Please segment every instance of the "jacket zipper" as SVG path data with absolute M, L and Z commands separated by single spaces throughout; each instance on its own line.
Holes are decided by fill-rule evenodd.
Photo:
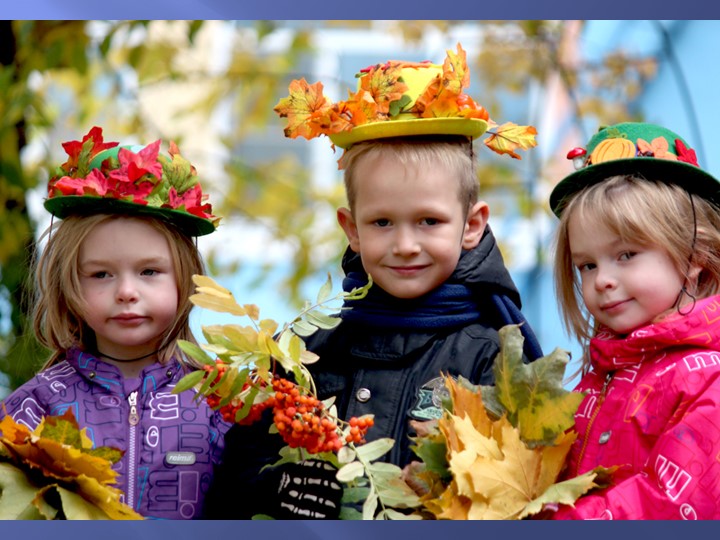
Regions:
M 128 419 L 129 427 L 128 450 L 127 489 L 127 502 L 128 506 L 134 509 L 135 505 L 135 500 L 136 458 L 136 437 L 137 425 L 139 422 L 139 417 L 137 409 L 137 402 L 138 392 L 133 390 L 127 398 L 130 408 Z
M 581 463 L 588 444 L 590 432 L 606 396 L 606 392 L 613 375 L 612 373 L 608 373 L 603 385 L 598 402 L 585 430 L 585 436 L 581 450 L 576 463 L 576 467 L 575 476 L 578 476 Z

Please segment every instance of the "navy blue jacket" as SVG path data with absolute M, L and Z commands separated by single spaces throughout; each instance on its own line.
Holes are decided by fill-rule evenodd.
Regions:
M 492 300 L 493 295 L 505 296 L 520 306 L 519 294 L 506 268 L 492 233 L 488 227 L 479 245 L 472 250 L 463 253 L 456 269 L 447 283 L 464 284 L 471 290 L 481 315 L 475 322 L 443 325 L 441 320 L 435 329 L 400 328 L 346 319 L 334 330 L 320 331 L 305 339 L 307 348 L 320 356 L 320 360 L 309 367 L 315 381 L 319 398 L 323 400 L 335 395 L 339 417 L 345 419 L 366 414 L 374 414 L 375 425 L 368 432 L 367 441 L 390 436 L 396 443 L 384 460 L 403 467 L 415 458 L 410 448 L 410 437 L 414 432 L 409 421 L 439 418 L 441 414 L 441 398 L 445 390 L 442 375 L 461 376 L 476 384 L 493 384 L 492 364 L 499 350 L 498 328 L 505 324 Z M 233 426 L 226 436 L 225 457 L 208 495 L 206 507 L 210 518 L 247 518 L 256 513 L 273 513 L 263 507 L 277 489 L 276 479 L 263 480 L 258 473 L 260 466 L 278 461 L 277 450 L 284 444 L 278 435 L 267 436 L 268 422 L 247 427 Z M 344 273 L 363 272 L 360 256 L 348 251 L 343 260 Z M 232 493 L 251 493 L 254 504 L 240 505 Z

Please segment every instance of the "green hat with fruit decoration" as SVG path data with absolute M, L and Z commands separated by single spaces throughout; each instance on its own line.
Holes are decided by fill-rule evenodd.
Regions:
M 280 117 L 287 118 L 286 137 L 311 139 L 323 135 L 327 136 L 335 146 L 346 149 L 359 142 L 386 138 L 431 135 L 456 135 L 475 139 L 496 125 L 489 117 L 487 111 L 463 91 L 471 83 L 465 52 L 459 43 L 456 52 L 448 50 L 444 63 L 391 61 L 366 68 L 357 74 L 358 82 L 356 91 L 349 91 L 347 100 L 333 103 L 323 95 L 322 83 L 308 84 L 304 78 L 290 82 L 290 95 L 280 100 L 274 109 Z M 485 144 L 496 152 L 520 158 L 514 151 L 519 148 L 527 149 L 536 145 L 534 127 L 506 123 L 491 134 Z
M 627 122 L 600 128 L 584 148 L 573 148 L 566 157 L 572 159 L 577 170 L 566 177 L 555 186 L 550 196 L 550 209 L 559 217 L 567 204 L 574 195 L 586 187 L 600 182 L 610 177 L 620 175 L 640 175 L 645 178 L 675 184 L 720 206 L 720 182 L 699 167 L 695 151 L 675 132 L 656 124 Z
M 160 140 L 145 146 L 119 146 L 117 142 L 104 142 L 101 128 L 94 126 L 82 140 L 62 143 L 69 159 L 57 169 L 48 182 L 48 196 L 44 203 L 45 208 L 54 216 L 63 219 L 71 215 L 110 214 L 143 214 L 163 218 L 176 226 L 189 236 L 201 236 L 214 232 L 221 218 L 212 215 L 212 207 L 203 193 L 194 167 L 180 155 L 178 147 L 170 142 L 168 155 L 160 154 Z

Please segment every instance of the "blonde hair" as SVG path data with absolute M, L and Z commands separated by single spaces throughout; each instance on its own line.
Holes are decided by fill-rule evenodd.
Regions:
M 466 137 L 454 136 L 414 136 L 371 140 L 355 144 L 346 151 L 339 161 L 340 168 L 344 169 L 344 180 L 346 193 L 350 210 L 354 212 L 356 200 L 357 170 L 360 163 L 370 160 L 375 160 L 386 157 L 396 160 L 405 167 L 423 168 L 433 164 L 440 164 L 458 179 L 458 196 L 466 212 L 477 202 L 479 195 L 479 186 L 473 154 L 472 141 Z
M 587 346 L 597 328 L 592 317 L 583 306 L 580 278 L 574 267 L 569 245 L 568 224 L 571 216 L 576 213 L 589 223 L 602 224 L 622 239 L 648 247 L 659 247 L 665 251 L 679 273 L 687 278 L 691 262 L 701 268 L 695 295 L 698 299 L 717 294 L 720 289 L 720 210 L 706 199 L 690 194 L 680 186 L 630 175 L 611 177 L 599 183 L 587 187 L 575 195 L 564 208 L 557 231 L 555 246 L 555 286 L 564 324 L 567 330 L 581 341 L 585 350 L 582 369 L 587 371 Z
M 76 346 L 86 350 L 93 350 L 95 346 L 95 334 L 84 321 L 84 302 L 82 297 L 79 275 L 79 254 L 81 244 L 92 230 L 99 225 L 118 219 L 129 219 L 143 222 L 155 229 L 167 240 L 174 268 L 178 297 L 178 310 L 171 326 L 161 345 L 159 361 L 164 364 L 173 356 L 195 367 L 195 362 L 185 356 L 176 344 L 177 338 L 197 343 L 189 327 L 189 316 L 192 306 L 189 297 L 193 291 L 192 274 L 204 274 L 204 264 L 192 238 L 180 232 L 177 227 L 158 217 L 142 215 L 121 215 L 97 214 L 84 216 L 70 216 L 46 230 L 42 237 L 48 237 L 46 248 L 33 260 L 34 298 L 32 314 L 33 327 L 38 341 L 51 350 L 51 355 L 43 369 L 57 363 L 71 346 Z

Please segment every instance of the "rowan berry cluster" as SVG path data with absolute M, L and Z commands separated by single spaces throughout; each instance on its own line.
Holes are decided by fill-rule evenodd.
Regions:
M 209 406 L 220 411 L 225 421 L 248 425 L 258 420 L 265 409 L 273 408 L 273 420 L 278 432 L 288 446 L 292 448 L 303 448 L 312 454 L 327 452 L 338 452 L 346 443 L 363 444 L 368 430 L 373 424 L 372 417 L 350 418 L 345 431 L 339 426 L 337 419 L 330 415 L 323 403 L 305 388 L 283 378 L 273 376 L 271 383 L 273 392 L 251 406 L 247 415 L 236 421 L 237 412 L 245 405 L 239 398 L 235 398 L 220 408 L 221 396 L 214 393 L 206 397 Z M 218 383 L 228 367 L 219 360 L 215 367 L 205 365 L 205 370 L 210 373 L 217 368 L 217 373 L 213 385 Z M 243 386 L 244 391 L 252 384 L 261 385 L 263 389 L 267 389 L 266 383 L 247 380 Z

